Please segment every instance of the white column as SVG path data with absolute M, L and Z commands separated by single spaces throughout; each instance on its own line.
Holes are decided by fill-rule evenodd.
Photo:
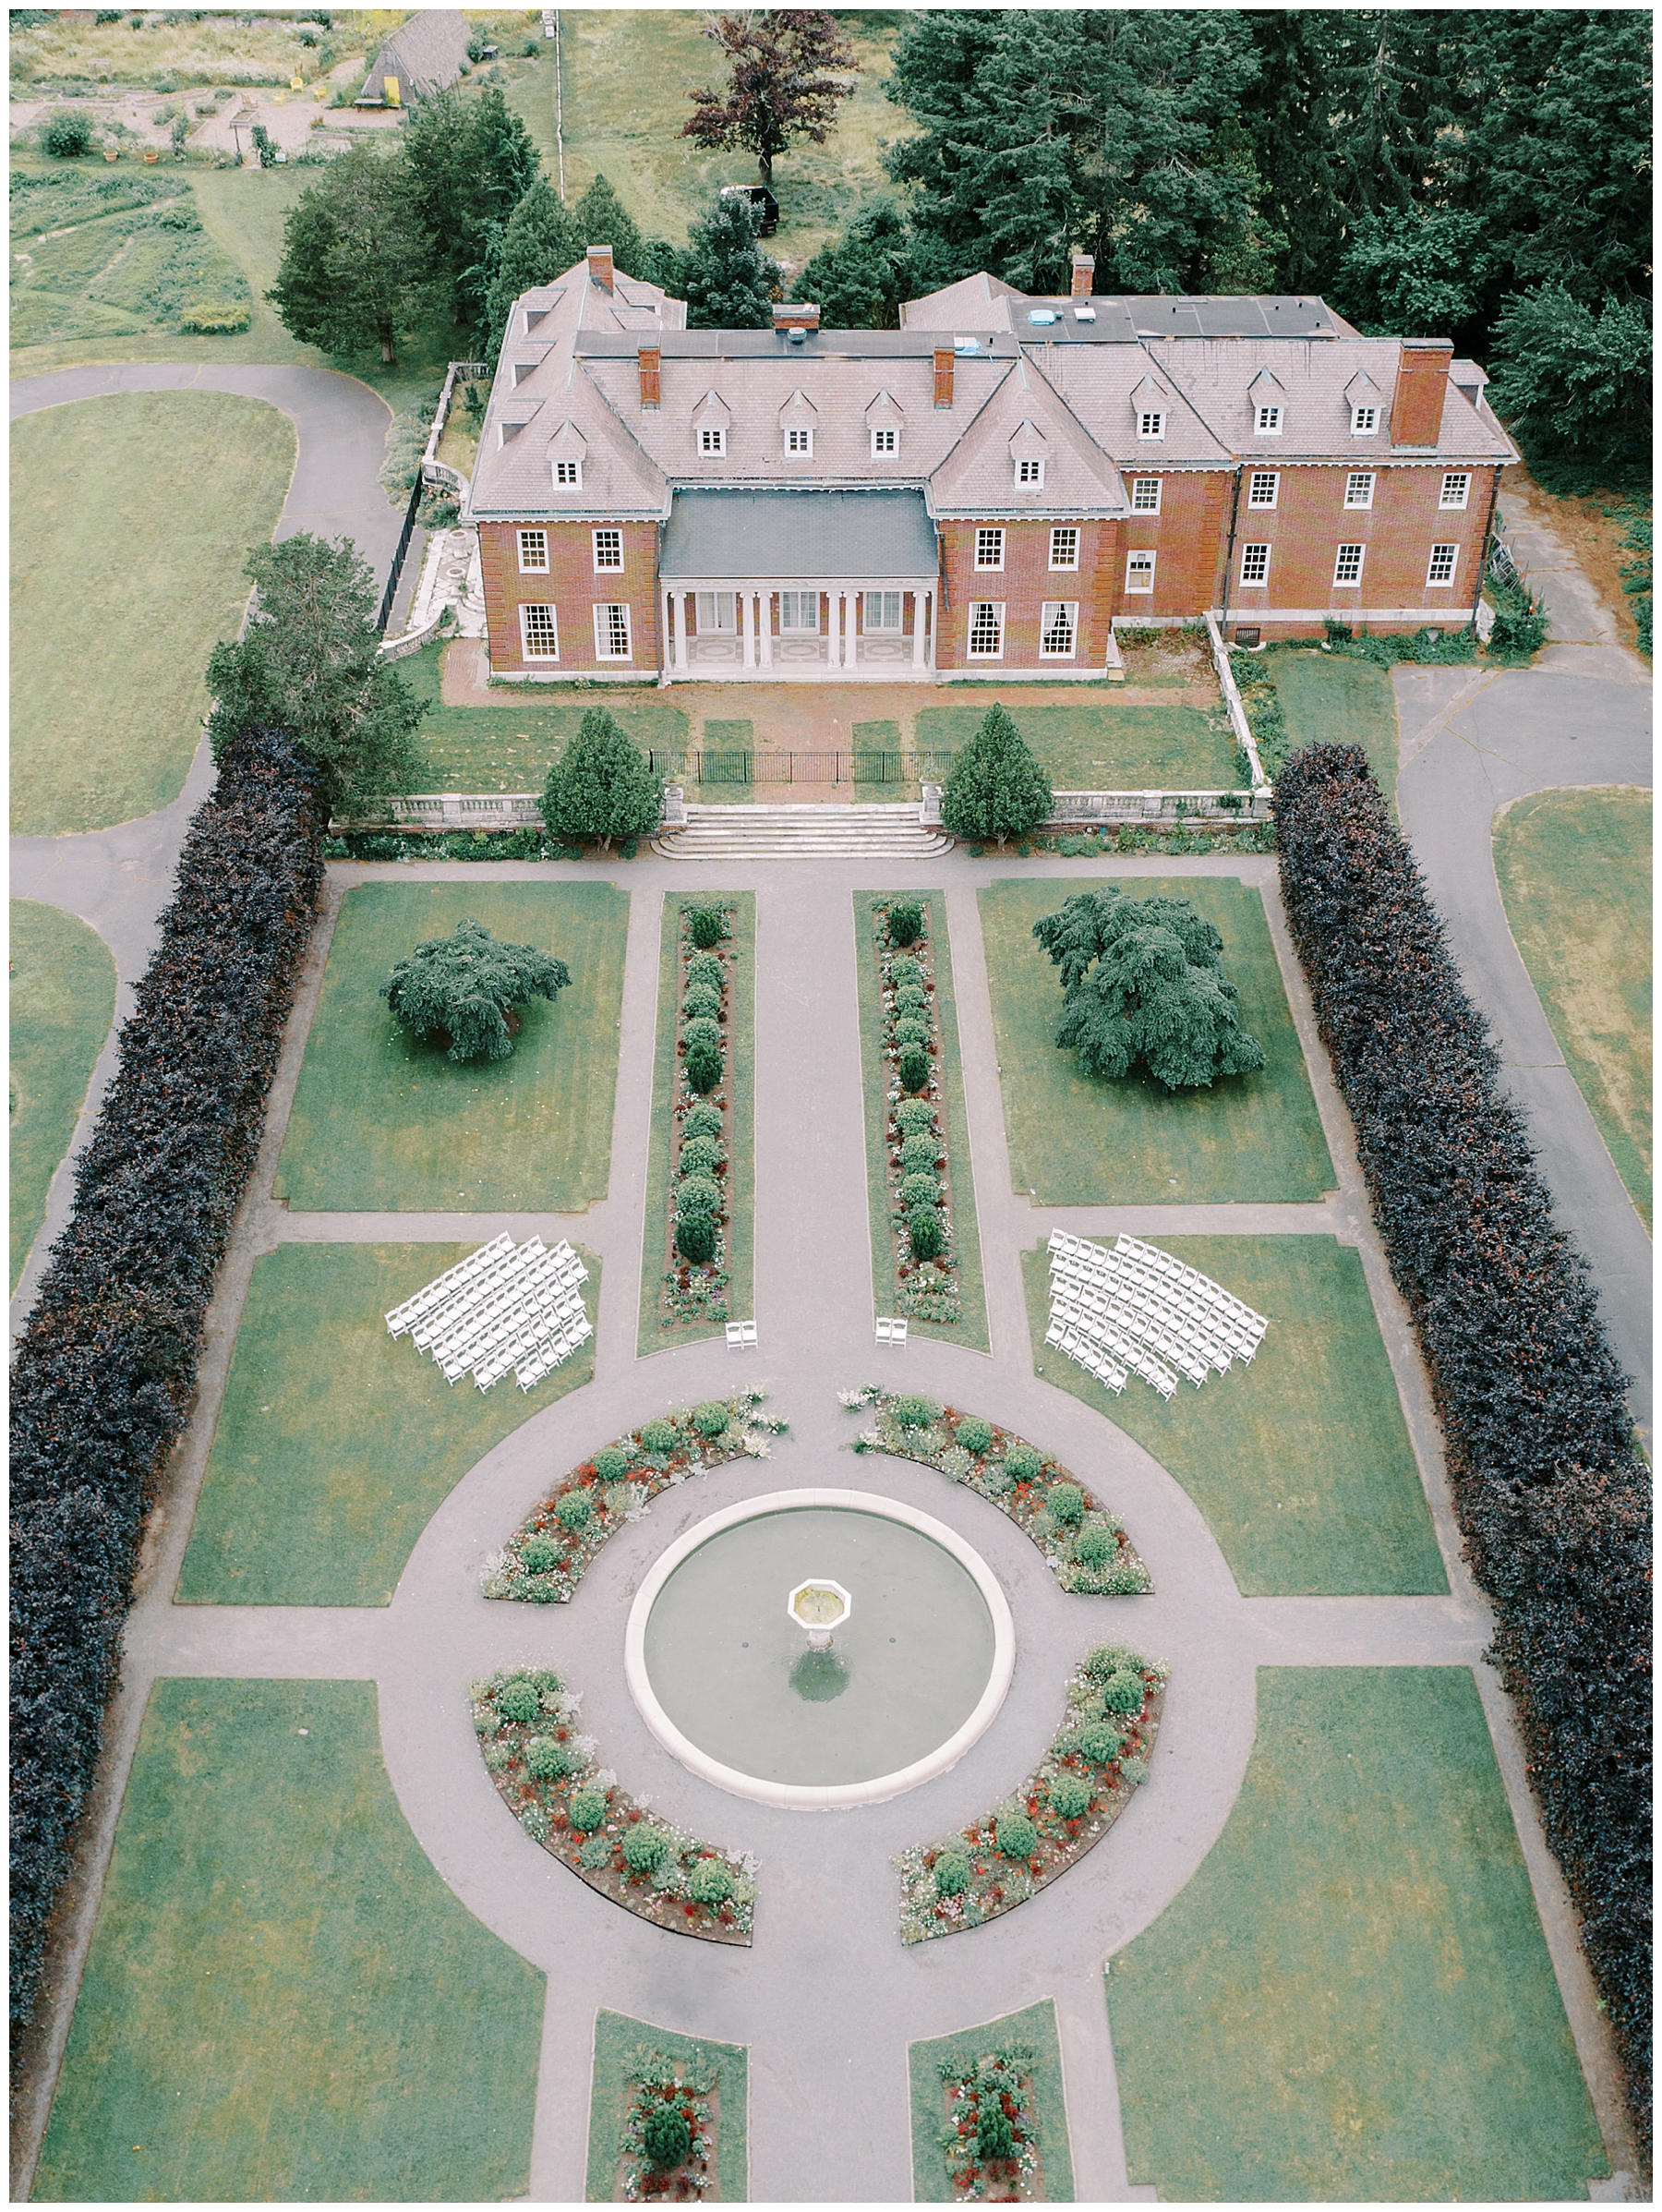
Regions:
M 914 670 L 921 670 L 925 665 L 925 613 L 927 592 L 919 588 L 913 592 L 914 620 L 911 664 Z
M 759 634 L 760 665 L 765 669 L 773 666 L 773 595 L 771 590 L 764 590 L 759 597 Z
M 740 592 L 741 632 L 741 666 L 748 671 L 753 670 L 755 665 L 754 610 L 754 593 L 748 586 Z
M 673 595 L 667 587 L 660 587 L 660 671 L 667 676 L 671 672 L 673 653 L 673 630 L 672 626 Z
M 839 588 L 837 594 L 837 645 L 836 665 L 842 669 L 849 665 L 851 643 L 849 601 L 849 592 L 845 589 Z
M 674 594 L 676 608 L 676 666 L 679 673 L 685 674 L 690 671 L 690 660 L 687 613 L 689 594 L 683 590 Z

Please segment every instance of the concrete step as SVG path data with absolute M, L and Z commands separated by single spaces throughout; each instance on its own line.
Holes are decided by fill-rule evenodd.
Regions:
M 768 803 L 730 806 L 688 805 L 686 828 L 660 830 L 652 848 L 665 857 L 691 860 L 750 857 L 786 858 L 822 856 L 917 858 L 948 851 L 954 842 L 943 830 L 921 825 L 915 802 L 812 805 Z

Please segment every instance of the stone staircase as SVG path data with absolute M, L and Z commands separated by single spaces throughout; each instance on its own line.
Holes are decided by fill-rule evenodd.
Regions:
M 921 858 L 948 851 L 955 841 L 940 828 L 922 826 L 917 802 L 900 804 L 686 805 L 686 826 L 661 828 L 652 841 L 654 851 L 664 857 L 686 861 L 837 857 Z

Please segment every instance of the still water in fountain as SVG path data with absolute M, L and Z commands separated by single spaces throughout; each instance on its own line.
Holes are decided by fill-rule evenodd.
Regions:
M 927 1756 L 965 1723 L 986 1688 L 995 1650 L 993 1620 L 974 1580 L 950 1554 L 921 1532 L 885 1517 L 846 1508 L 805 1508 L 767 1514 L 713 1536 L 673 1572 L 654 1603 L 645 1626 L 644 1659 L 653 1691 L 677 1728 L 713 1759 L 760 1780 L 802 1784 L 855 1783 L 895 1772 Z M 849 1591 L 853 1609 L 825 1651 L 813 1651 L 785 1609 L 787 1594 L 812 1577 L 834 1579 Z

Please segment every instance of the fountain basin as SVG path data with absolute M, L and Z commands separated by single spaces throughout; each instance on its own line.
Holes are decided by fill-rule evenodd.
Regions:
M 768 1493 L 710 1516 L 668 1547 L 647 1574 L 631 1609 L 624 1649 L 628 1686 L 654 1737 L 692 1772 L 730 1793 L 773 1806 L 816 1810 L 882 1802 L 948 1771 L 992 1722 L 1007 1690 L 1014 1665 L 1014 1626 L 1003 1589 L 974 1549 L 941 1521 L 874 1493 L 806 1489 Z M 804 1650 L 806 1622 L 793 1603 L 804 1587 L 835 1591 L 843 1602 L 832 1650 Z

